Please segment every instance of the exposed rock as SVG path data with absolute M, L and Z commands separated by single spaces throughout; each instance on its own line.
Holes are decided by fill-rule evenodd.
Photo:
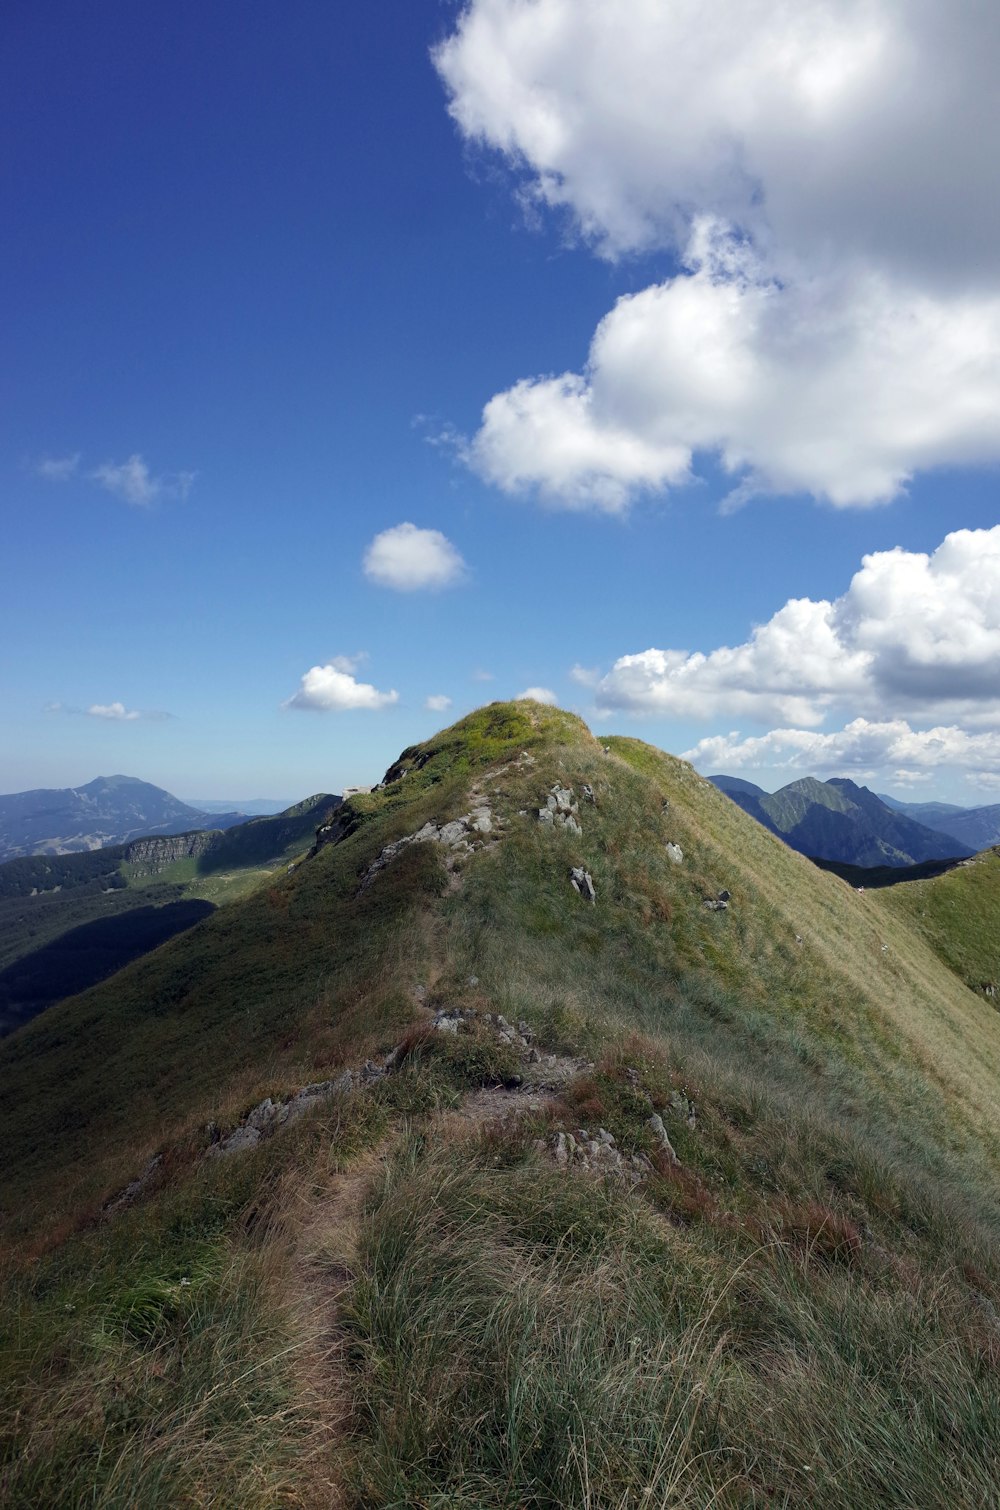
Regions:
M 212 1144 L 207 1151 L 208 1156 L 218 1157 L 245 1151 L 258 1145 L 262 1139 L 273 1135 L 279 1128 L 294 1123 L 313 1107 L 332 1096 L 349 1092 L 354 1087 L 355 1077 L 351 1070 L 347 1069 L 334 1079 L 307 1085 L 295 1092 L 285 1103 L 275 1103 L 269 1097 L 252 1109 L 241 1125 L 226 1138 Z
M 690 1129 L 696 1127 L 696 1109 L 695 1104 L 683 1091 L 675 1090 L 671 1094 L 669 1102 L 670 1111 L 679 1117 L 683 1117 Z
M 488 835 L 493 836 L 495 821 L 489 805 L 480 798 L 469 813 L 441 824 L 431 819 L 414 833 L 400 838 L 385 846 L 361 879 L 358 891 L 364 891 L 370 886 L 379 872 L 384 869 L 410 844 L 431 842 L 440 844 L 449 852 L 444 863 L 451 870 L 459 859 L 481 847 Z
M 683 851 L 679 845 L 673 842 L 667 842 L 665 847 L 667 856 L 672 863 L 679 866 L 683 861 L 684 856 Z
M 678 1164 L 679 1160 L 669 1138 L 661 1116 L 654 1111 L 646 1121 L 646 1125 L 649 1130 L 658 1149 L 667 1156 L 671 1163 Z
M 429 834 L 426 838 L 435 839 L 445 846 L 453 846 L 465 841 L 465 837 L 469 824 L 469 818 L 462 818 L 445 823 L 436 834 Z
M 599 1176 L 623 1179 L 635 1185 L 652 1171 L 650 1160 L 640 1154 L 625 1155 L 617 1146 L 614 1136 L 602 1128 L 593 1134 L 586 1128 L 578 1128 L 575 1133 L 560 1130 L 547 1140 L 536 1140 L 536 1150 L 540 1153 L 550 1152 L 556 1164 L 561 1168 L 592 1173 Z
M 313 855 L 325 846 L 338 844 L 355 832 L 360 823 L 360 818 L 350 801 L 345 801 L 338 808 L 334 816 L 330 821 L 319 826 L 316 831 L 315 843 L 309 854 Z
M 222 842 L 223 834 L 216 829 L 176 835 L 164 835 L 138 839 L 128 845 L 124 858 L 134 869 L 135 876 L 140 877 L 155 875 L 181 859 L 188 858 L 201 858 Z
M 151 1158 L 142 1173 L 126 1185 L 123 1190 L 104 1204 L 104 1213 L 111 1214 L 132 1203 L 145 1191 L 163 1162 L 163 1154 L 158 1154 Z
M 285 1125 L 296 1121 L 320 1101 L 336 1095 L 346 1094 L 353 1088 L 354 1078 L 352 1070 L 347 1069 L 333 1080 L 307 1085 L 295 1093 L 279 1110 L 278 1125 Z
M 545 806 L 537 810 L 538 821 L 544 825 L 563 828 L 577 835 L 581 834 L 582 830 L 578 817 L 578 804 L 571 789 L 562 787 L 556 784 L 546 797 Z
M 591 785 L 584 783 L 581 788 L 583 797 L 585 801 L 592 804 L 596 803 L 595 795 Z
M 590 873 L 582 867 L 572 867 L 570 873 L 570 882 L 579 895 L 592 904 L 596 904 L 596 891 Z
M 257 1146 L 261 1140 L 261 1132 L 255 1127 L 247 1125 L 236 1129 L 229 1137 L 211 1146 L 208 1151 L 208 1156 L 219 1157 L 247 1151 Z
M 728 909 L 728 901 L 721 898 L 706 898 L 703 903 L 706 908 L 713 911 L 724 911 Z

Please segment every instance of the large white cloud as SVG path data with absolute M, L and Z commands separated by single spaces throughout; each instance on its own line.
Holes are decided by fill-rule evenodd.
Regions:
M 504 153 L 536 199 L 565 209 L 606 254 L 686 243 L 692 207 L 724 217 L 785 257 L 817 259 L 846 250 L 936 275 L 995 278 L 1000 230 L 1000 179 L 994 145 L 1000 134 L 1000 99 L 994 83 L 1000 50 L 1000 8 L 985 0 L 677 0 L 472 0 L 434 58 L 449 93 L 451 113 L 465 136 Z
M 443 588 L 461 582 L 466 574 L 466 566 L 459 552 L 443 533 L 436 530 L 419 528 L 411 523 L 406 522 L 377 534 L 366 549 L 363 561 L 364 574 L 376 584 L 399 591 Z
M 1000 161 L 991 144 L 1000 136 L 1000 7 L 975 0 L 743 0 L 472 0 L 435 58 L 465 137 L 502 151 L 534 201 L 561 208 L 603 255 L 662 248 L 681 258 L 687 270 L 618 303 L 597 329 L 584 372 L 521 380 L 491 400 L 467 455 L 484 477 L 509 491 L 537 489 L 549 502 L 621 510 L 636 493 L 684 480 L 699 452 L 716 453 L 737 479 L 740 499 L 757 490 L 811 493 L 843 506 L 890 499 L 919 468 L 1000 459 Z
M 638 492 L 688 480 L 698 452 L 715 452 L 745 498 L 755 491 L 813 494 L 841 507 L 888 502 L 921 467 L 1000 461 L 1000 296 L 931 295 L 890 283 L 883 272 L 856 269 L 779 285 L 743 247 L 737 256 L 702 224 L 690 272 L 621 299 L 596 329 L 585 373 L 523 380 L 489 400 L 467 456 L 479 473 L 508 492 L 537 489 L 546 501 L 565 506 L 622 511 Z
M 357 662 L 358 657 L 337 657 L 331 662 L 313 667 L 302 676 L 300 689 L 282 705 L 287 708 L 305 711 L 379 710 L 397 703 L 399 695 L 396 690 L 381 692 L 371 684 L 357 681 L 350 667 Z
M 838 706 L 873 716 L 894 714 L 912 718 L 960 717 L 968 724 L 1000 723 L 1000 525 L 988 530 L 962 530 L 949 534 L 932 554 L 895 549 L 867 555 L 844 595 L 832 601 L 796 599 L 785 604 L 743 644 L 698 652 L 654 648 L 621 657 L 595 688 L 599 708 L 690 719 L 725 716 L 817 726 Z

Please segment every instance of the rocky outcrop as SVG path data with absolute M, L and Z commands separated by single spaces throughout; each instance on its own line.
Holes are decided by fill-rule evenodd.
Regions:
M 582 867 L 573 867 L 570 871 L 570 882 L 573 887 L 582 898 L 592 904 L 596 904 L 596 890 L 590 873 Z
M 490 804 L 479 793 L 473 793 L 474 805 L 468 813 L 442 824 L 432 819 L 413 834 L 405 835 L 385 846 L 366 871 L 359 886 L 359 891 L 366 890 L 380 872 L 411 844 L 432 843 L 440 845 L 445 851 L 445 867 L 452 871 L 461 859 L 482 848 L 487 839 L 496 837 L 495 830 L 502 826 L 493 814 Z
M 545 805 L 537 810 L 538 822 L 544 826 L 563 829 L 580 836 L 582 830 L 578 817 L 578 804 L 571 789 L 560 787 L 557 783 L 547 795 Z
M 275 1103 L 269 1097 L 256 1106 L 233 1132 L 210 1145 L 207 1153 L 209 1157 L 219 1157 L 250 1150 L 282 1128 L 296 1122 L 307 1112 L 324 1101 L 353 1090 L 356 1080 L 354 1072 L 348 1069 L 334 1079 L 307 1085 L 298 1090 L 287 1101 Z
M 206 830 L 171 836 L 153 836 L 133 841 L 125 847 L 124 860 L 135 867 L 135 875 L 140 877 L 158 874 L 174 863 L 185 858 L 198 858 L 210 852 L 219 845 L 223 836 L 220 830 Z
M 724 889 L 717 894 L 715 898 L 705 898 L 703 902 L 704 907 L 709 910 L 719 912 L 728 910 L 729 904 L 731 899 L 731 895 L 729 891 Z
M 357 830 L 361 822 L 360 816 L 355 810 L 350 799 L 345 799 L 330 820 L 316 829 L 315 842 L 310 852 L 310 858 L 327 845 L 340 843 Z
M 617 1147 L 615 1136 L 602 1127 L 593 1132 L 585 1128 L 579 1128 L 574 1132 L 560 1131 L 545 1139 L 537 1140 L 535 1146 L 538 1153 L 550 1153 L 558 1167 L 624 1179 L 632 1184 L 637 1184 L 653 1171 L 653 1166 L 649 1158 L 640 1153 L 627 1154 Z

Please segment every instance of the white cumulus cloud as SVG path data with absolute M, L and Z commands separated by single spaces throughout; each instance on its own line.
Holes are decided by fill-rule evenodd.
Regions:
M 404 522 L 375 536 L 365 551 L 363 565 L 365 576 L 378 585 L 400 591 L 444 588 L 462 581 L 466 574 L 466 566 L 459 552 L 443 533 L 436 530 L 419 528 L 412 523 Z
M 549 688 L 534 686 L 526 689 L 517 695 L 514 700 L 533 700 L 546 705 L 557 705 L 557 695 Z
M 873 717 L 890 713 L 912 718 L 961 717 L 965 723 L 987 725 L 1000 717 L 1000 525 L 988 530 L 963 530 L 950 533 L 932 554 L 897 549 L 867 554 L 844 594 L 835 600 L 792 599 L 740 644 L 699 651 L 653 648 L 620 657 L 595 688 L 599 708 L 698 720 L 721 715 L 817 726 L 838 706 Z
M 286 708 L 307 711 L 319 711 L 378 710 L 396 703 L 400 694 L 394 690 L 382 693 L 371 684 L 357 681 L 350 668 L 356 661 L 356 657 L 338 657 L 326 664 L 314 666 L 302 676 L 300 689 L 282 705 Z
M 873 505 L 891 500 L 917 470 L 939 464 L 1000 461 L 1000 295 L 930 294 L 889 282 L 882 272 L 854 269 L 782 285 L 746 253 L 740 277 L 720 275 L 717 244 L 693 261 L 691 271 L 619 300 L 597 328 L 585 373 L 521 380 L 486 403 L 480 429 L 464 453 L 481 476 L 509 492 L 537 490 L 543 500 L 560 506 L 622 512 L 638 492 L 689 481 L 699 453 L 714 452 L 744 499 L 755 492 L 810 493 L 837 506 Z
M 450 696 L 443 694 L 434 694 L 428 696 L 425 701 L 425 708 L 430 711 L 441 713 L 446 711 L 452 706 L 452 700 Z
M 638 493 L 684 482 L 707 453 L 734 476 L 733 503 L 759 492 L 808 493 L 842 507 L 886 502 L 921 468 L 1000 460 L 1000 159 L 991 146 L 1000 134 L 1000 8 L 971 0 L 796 0 L 614 0 L 470 0 L 435 57 L 455 120 L 466 139 L 503 154 L 529 203 L 560 212 L 603 257 L 652 250 L 673 259 L 669 277 L 619 301 L 597 328 L 583 371 L 523 378 L 490 400 L 465 457 L 486 479 L 508 491 L 533 491 L 551 504 L 621 512 Z

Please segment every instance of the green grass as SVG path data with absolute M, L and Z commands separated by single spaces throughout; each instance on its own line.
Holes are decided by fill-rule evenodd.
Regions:
M 1000 1017 L 963 984 L 962 968 L 980 973 L 1000 906 L 995 855 L 936 879 L 863 898 L 772 837 L 684 764 L 631 739 L 594 740 L 570 714 L 521 703 L 489 707 L 404 755 L 385 788 L 351 801 L 347 835 L 93 991 L 57 1007 L 0 1047 L 0 1094 L 12 1117 L 2 1178 L 9 1324 L 0 1340 L 9 1449 L 2 1486 L 11 1503 L 320 1505 L 514 1507 L 976 1505 L 993 1503 L 1000 1456 Z M 547 1108 L 508 1128 L 477 1126 L 455 1114 L 472 1091 L 508 1080 L 519 1064 L 485 1029 L 426 1037 L 419 1002 L 527 1019 L 542 1050 L 592 1060 Z M 228 1129 L 255 1103 L 394 1046 L 407 1033 L 410 1051 L 399 1073 L 235 1161 L 202 1161 L 211 1122 Z M 361 893 L 358 881 L 386 843 L 467 811 L 471 784 L 485 782 L 503 836 L 465 864 L 453 886 L 434 845 L 409 846 Z M 580 1126 L 602 1126 L 657 1167 L 636 1191 L 554 1168 L 533 1140 Z M 555 781 L 596 798 L 579 806 L 583 836 L 544 830 L 532 816 Z M 155 1187 L 136 1209 L 105 1221 L 100 1208 L 157 1151 L 165 1156 Z M 658 1160 L 646 1121 L 660 1111 L 681 1164 Z M 582 863 L 595 878 L 597 906 L 583 904 L 567 878 Z M 725 913 L 702 905 L 724 888 L 732 894 Z
M 778 1207 L 771 1222 L 750 1230 L 717 1222 L 680 1227 L 662 1222 L 648 1202 L 623 1189 L 541 1168 L 530 1155 L 497 1166 L 496 1141 L 445 1145 L 416 1138 L 405 1147 L 371 1200 L 348 1312 L 358 1426 L 348 1470 L 355 1505 L 578 1508 L 642 1505 L 928 1506 L 992 1504 L 1000 1442 L 998 1347 L 968 1285 L 945 1265 L 914 1274 L 824 1242 L 824 1218 L 813 1208 Z
M 906 919 L 920 932 L 937 955 L 971 989 L 980 993 L 987 984 L 1000 988 L 1000 849 L 990 849 L 941 876 L 917 883 L 879 901 L 891 915 Z

